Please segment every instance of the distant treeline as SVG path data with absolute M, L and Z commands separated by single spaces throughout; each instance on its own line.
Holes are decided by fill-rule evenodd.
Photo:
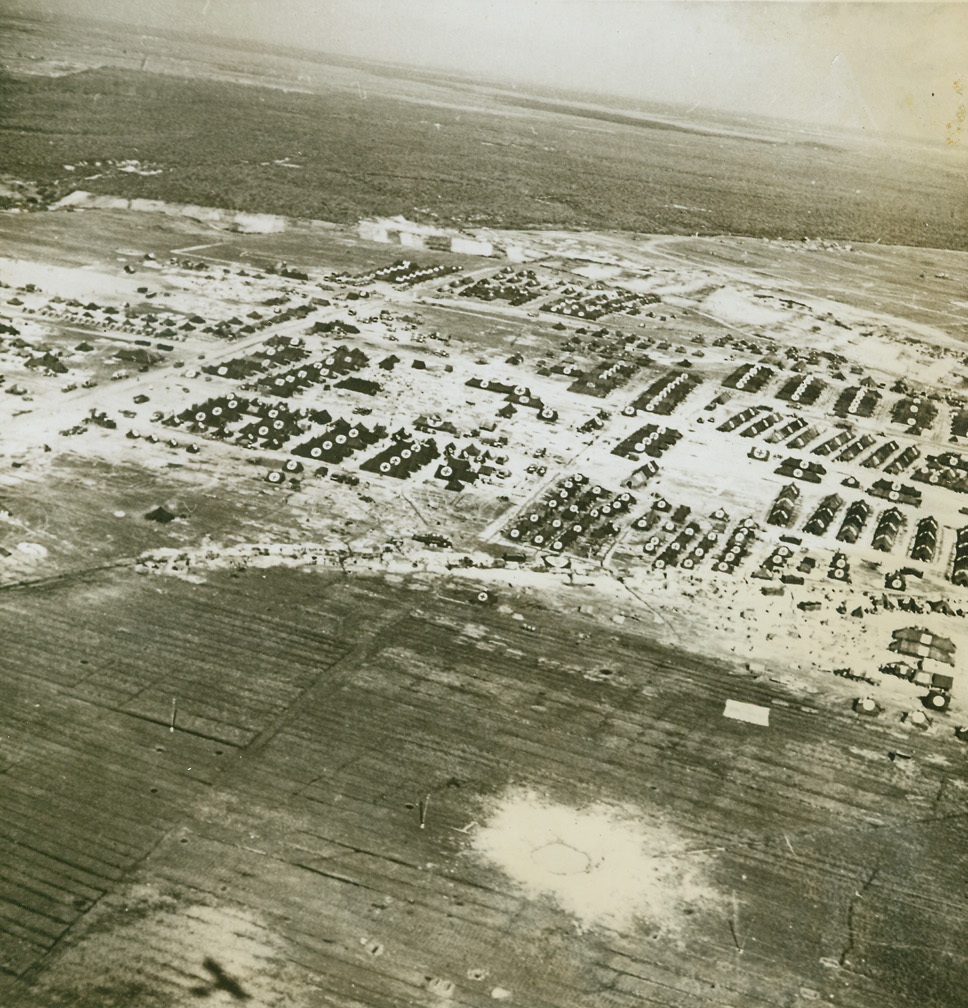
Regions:
M 964 197 L 964 157 L 921 154 L 916 148 L 824 147 L 747 139 L 603 114 L 593 126 L 584 110 L 547 111 L 546 103 L 516 96 L 506 112 L 478 112 L 337 91 L 321 95 L 104 68 L 60 77 L 0 78 L 0 171 L 38 182 L 48 200 L 74 189 L 346 222 L 376 214 L 519 228 L 586 228 L 668 233 L 717 233 L 794 238 L 806 236 L 968 249 L 968 202 Z M 92 164 L 133 159 L 163 167 L 161 174 L 142 176 Z

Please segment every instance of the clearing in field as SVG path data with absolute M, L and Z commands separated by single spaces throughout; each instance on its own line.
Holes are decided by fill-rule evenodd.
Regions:
M 582 928 L 600 924 L 624 930 L 641 923 L 670 934 L 677 932 L 685 918 L 701 906 L 708 908 L 720 900 L 702 874 L 700 856 L 687 850 L 683 839 L 660 821 L 655 813 L 632 807 L 619 808 L 600 802 L 581 808 L 557 803 L 531 789 L 512 789 L 500 797 L 489 820 L 475 836 L 474 850 L 499 867 L 532 898 L 551 897 L 561 908 L 575 917 Z

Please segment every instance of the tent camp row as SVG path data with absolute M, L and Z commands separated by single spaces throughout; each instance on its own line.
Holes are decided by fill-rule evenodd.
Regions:
M 635 431 L 613 448 L 611 454 L 622 457 L 626 457 L 632 454 L 646 454 L 653 458 L 659 458 L 669 449 L 679 442 L 682 436 L 680 432 L 674 428 L 652 424 L 648 424 Z
M 506 537 L 515 542 L 526 542 L 558 552 L 575 543 L 615 536 L 620 529 L 615 520 L 628 512 L 636 499 L 628 492 L 616 494 L 597 484 L 592 484 L 584 474 L 577 474 L 559 482 L 538 504 L 519 515 L 505 530 Z
M 669 371 L 651 384 L 631 405 L 637 410 L 665 415 L 671 414 L 690 392 L 702 384 L 701 379 L 684 371 Z
M 813 461 L 805 462 L 797 458 L 789 457 L 782 461 L 779 467 L 775 470 L 775 474 L 812 483 L 820 483 L 827 470 L 820 464 Z
M 833 412 L 842 417 L 853 416 L 870 417 L 874 411 L 881 398 L 881 394 L 873 388 L 867 387 L 863 385 L 849 387 L 843 390 L 833 406 Z
M 768 523 L 775 526 L 788 527 L 792 524 L 794 512 L 800 496 L 800 488 L 795 484 L 791 483 L 781 489 L 770 508 L 767 519 Z
M 609 314 L 639 314 L 642 308 L 659 302 L 658 296 L 650 293 L 642 294 L 611 288 L 593 285 L 591 290 L 573 296 L 569 295 L 544 305 L 542 309 L 551 313 L 584 319 L 595 320 Z
M 762 415 L 756 420 L 744 429 L 740 431 L 740 436 L 747 438 L 758 437 L 771 428 L 782 421 L 782 415 L 776 412 L 769 412 Z
M 392 435 L 392 443 L 376 455 L 363 462 L 360 467 L 363 470 L 400 479 L 406 479 L 430 462 L 441 455 L 435 439 L 420 440 L 415 438 L 409 433 L 401 429 Z
M 649 358 L 643 355 L 615 360 L 611 358 L 601 361 L 591 370 L 575 375 L 572 382 L 568 387 L 568 391 L 577 394 L 595 396 L 601 398 L 607 396 L 611 391 L 624 385 L 637 373 L 651 362 Z
M 939 526 L 937 521 L 934 517 L 929 515 L 920 519 L 917 525 L 911 552 L 912 559 L 922 562 L 929 563 L 934 560 L 937 550 L 939 534 Z
M 952 452 L 948 452 L 935 456 L 927 456 L 924 465 L 911 474 L 911 478 L 916 481 L 947 488 L 959 493 L 968 493 L 968 462 L 959 454 Z
M 849 583 L 850 581 L 850 568 L 848 560 L 845 554 L 841 552 L 836 552 L 831 559 L 827 573 L 828 578 L 832 580 Z
M 882 444 L 864 459 L 860 463 L 864 468 L 876 469 L 882 466 L 896 453 L 900 450 L 899 444 L 895 441 L 891 440 Z
M 803 429 L 807 427 L 807 421 L 800 417 L 793 417 L 786 422 L 774 428 L 765 438 L 766 442 L 772 444 L 777 444 L 800 433 Z
M 847 444 L 853 437 L 853 433 L 848 430 L 843 430 L 812 449 L 812 453 L 824 456 L 831 455 L 839 450 Z
M 349 421 L 341 417 L 334 421 L 327 429 L 292 449 L 292 454 L 331 464 L 338 464 L 354 453 L 387 437 L 387 428 L 378 424 L 371 428 L 361 423 Z
M 756 393 L 772 378 L 775 373 L 774 369 L 763 363 L 744 363 L 722 381 L 722 386 L 750 393 Z
M 844 462 L 850 462 L 869 449 L 876 443 L 876 438 L 869 434 L 864 434 L 855 441 L 849 444 L 845 447 L 836 455 L 836 460 Z
M 929 658 L 951 665 L 955 663 L 956 646 L 950 639 L 942 637 L 923 627 L 908 627 L 894 630 L 892 634 L 892 643 L 887 647 L 894 652 L 921 659 Z
M 898 537 L 906 522 L 904 515 L 896 508 L 890 508 L 881 515 L 875 528 L 872 543 L 874 549 L 883 552 L 889 552 L 893 549 Z
M 700 536 L 701 529 L 697 522 L 691 521 L 684 527 L 660 550 L 661 542 L 657 536 L 652 537 L 643 548 L 644 553 L 657 553 L 654 566 L 659 569 L 669 566 L 679 566 L 685 569 L 695 568 L 711 555 L 712 551 L 720 540 L 720 533 L 712 528 Z
M 937 405 L 929 399 L 920 397 L 909 398 L 905 397 L 898 400 L 892 408 L 891 417 L 893 422 L 904 426 L 909 434 L 918 435 L 930 427 L 936 418 L 938 410 Z
M 897 484 L 884 478 L 874 482 L 867 492 L 872 496 L 889 501 L 893 503 L 906 505 L 919 508 L 922 502 L 922 494 L 914 487 L 902 484 Z
M 791 401 L 805 406 L 809 406 L 814 404 L 826 387 L 826 382 L 814 376 L 808 375 L 803 377 L 792 376 L 776 394 L 778 398 Z
M 815 510 L 808 519 L 804 526 L 804 531 L 814 535 L 823 535 L 828 529 L 837 513 L 845 504 L 845 500 L 835 493 L 823 498 Z
M 908 445 L 893 459 L 888 464 L 884 466 L 884 472 L 890 475 L 896 475 L 901 472 L 916 461 L 920 455 L 920 451 L 915 445 Z
M 853 543 L 857 541 L 872 513 L 873 509 L 871 505 L 863 500 L 857 500 L 849 506 L 836 536 L 838 541 Z
M 733 431 L 755 418 L 760 411 L 755 407 L 748 407 L 743 410 L 734 416 L 730 417 L 718 426 L 717 430 L 728 433 Z
M 787 446 L 791 449 L 796 450 L 800 450 L 820 435 L 820 431 L 818 427 L 811 425 L 804 427 L 792 438 L 787 442 Z
M 716 558 L 715 570 L 724 573 L 732 573 L 739 564 L 748 556 L 752 546 L 756 539 L 755 527 L 751 521 L 746 520 L 739 523 L 727 538 L 724 548 Z
M 955 585 L 964 586 L 968 585 L 968 525 L 957 531 L 951 580 Z

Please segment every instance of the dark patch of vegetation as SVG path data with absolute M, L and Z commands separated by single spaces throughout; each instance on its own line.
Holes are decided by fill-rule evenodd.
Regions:
M 0 170 L 35 181 L 46 200 L 75 189 L 347 222 L 372 214 L 399 214 L 451 223 L 515 227 L 593 228 L 668 233 L 720 233 L 793 238 L 808 236 L 968 249 L 968 217 L 959 163 L 943 151 L 921 156 L 915 147 L 894 148 L 813 146 L 669 129 L 665 123 L 602 121 L 600 130 L 589 129 L 586 114 L 513 109 L 477 112 L 336 91 L 320 95 L 103 68 L 57 78 L 0 78 Z M 162 174 L 145 176 L 119 171 L 106 163 L 128 159 L 163 166 Z M 82 162 L 84 169 L 68 173 L 63 166 Z M 296 168 L 273 163 L 287 157 Z

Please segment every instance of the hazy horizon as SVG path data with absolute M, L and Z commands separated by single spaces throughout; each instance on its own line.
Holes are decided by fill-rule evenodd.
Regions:
M 860 131 L 871 137 L 901 135 L 961 147 L 965 139 L 965 90 L 968 86 L 968 5 L 960 3 L 825 3 L 598 0 L 385 0 L 169 0 L 162 11 L 150 0 L 43 0 L 38 4 L 6 3 L 6 8 L 26 14 L 102 18 L 149 30 L 169 29 L 224 39 L 299 46 L 325 54 L 391 62 L 423 70 L 457 71 L 484 79 L 550 87 L 748 115 L 762 115 L 819 126 Z

